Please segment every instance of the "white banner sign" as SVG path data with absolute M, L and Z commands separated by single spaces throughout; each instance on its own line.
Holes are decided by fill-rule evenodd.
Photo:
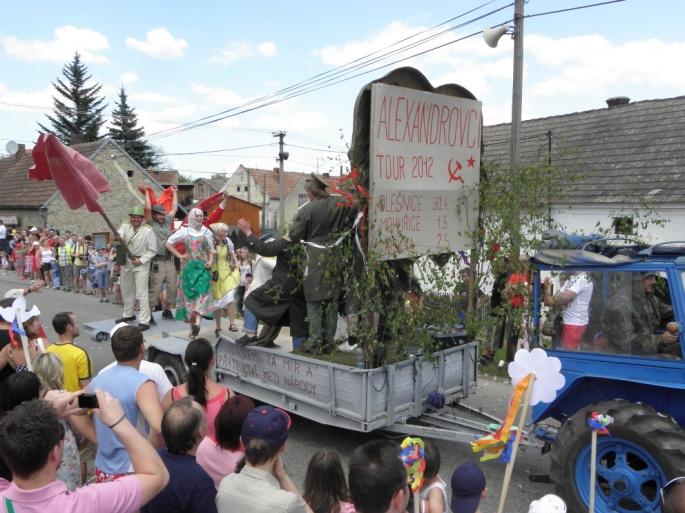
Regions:
M 481 136 L 482 124 L 481 102 L 472 100 L 383 84 L 373 84 L 372 90 L 370 141 L 370 236 L 372 247 L 386 259 L 394 259 L 423 254 L 448 252 L 469 249 L 471 232 L 477 227 L 478 185 L 480 170 Z

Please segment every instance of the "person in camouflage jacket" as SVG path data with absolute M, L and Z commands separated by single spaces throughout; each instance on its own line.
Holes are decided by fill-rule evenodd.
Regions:
M 655 331 L 673 319 L 673 310 L 671 306 L 665 303 L 655 295 L 653 290 L 656 282 L 656 275 L 652 272 L 633 273 L 632 294 L 620 294 L 612 303 L 605 314 L 604 325 L 604 334 L 608 342 L 610 351 L 620 354 L 681 357 L 678 335 L 667 331 L 655 335 Z

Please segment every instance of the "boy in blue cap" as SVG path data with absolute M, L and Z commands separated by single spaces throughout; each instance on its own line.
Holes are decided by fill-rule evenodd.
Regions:
M 487 488 L 485 475 L 480 467 L 473 461 L 467 461 L 458 467 L 453 473 L 451 479 L 452 496 L 451 503 L 451 507 L 452 513 L 480 513 L 479 506 L 481 500 L 487 496 Z

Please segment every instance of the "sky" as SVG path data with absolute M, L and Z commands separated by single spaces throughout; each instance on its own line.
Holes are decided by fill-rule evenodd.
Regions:
M 506 34 L 495 49 L 488 47 L 479 34 L 459 40 L 485 28 L 512 22 L 514 0 L 364 1 L 221 2 L 168 0 L 163 3 L 122 0 L 112 3 L 73 1 L 58 3 L 36 0 L 4 7 L 0 21 L 0 156 L 10 139 L 31 147 L 38 134 L 38 125 L 52 109 L 53 83 L 77 50 L 108 101 L 108 117 L 123 85 L 151 143 L 164 155 L 164 164 L 194 178 L 209 177 L 214 173 L 233 173 L 238 166 L 269 168 L 277 166 L 278 147 L 274 132 L 286 131 L 287 171 L 337 173 L 347 168 L 346 145 L 351 138 L 353 105 L 361 87 L 397 67 L 411 65 L 422 71 L 434 86 L 454 82 L 468 88 L 482 103 L 485 125 L 510 122 L 513 57 L 513 40 Z M 524 19 L 523 120 L 605 107 L 609 96 L 628 96 L 632 101 L 679 96 L 685 93 L 685 34 L 682 30 L 685 8 L 683 0 L 628 0 L 617 3 Z M 527 0 L 525 15 L 591 4 L 601 0 Z M 225 111 L 232 116 L 204 126 L 174 133 L 184 124 Z M 278 91 L 307 93 L 244 113 L 243 109 L 285 97 Z

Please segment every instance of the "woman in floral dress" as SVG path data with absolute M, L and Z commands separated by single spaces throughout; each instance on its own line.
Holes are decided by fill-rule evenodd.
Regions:
M 188 215 L 188 225 L 181 228 L 172 234 L 167 241 L 165 246 L 169 252 L 181 260 L 181 269 L 177 281 L 177 318 L 185 319 L 189 317 L 191 328 L 190 336 L 193 340 L 201 330 L 199 324 L 202 315 L 212 312 L 213 308 L 213 300 L 210 287 L 211 276 L 208 270 L 212 267 L 214 251 L 213 235 L 209 229 L 203 225 L 204 213 L 199 209 L 193 208 Z M 181 241 L 185 248 L 182 254 L 174 245 Z

